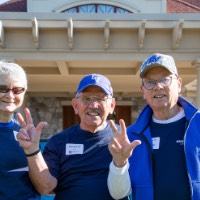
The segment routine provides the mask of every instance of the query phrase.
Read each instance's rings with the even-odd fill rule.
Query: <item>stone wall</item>
[[[35,125],[42,121],[46,121],[48,124],[43,130],[42,134],[42,138],[49,138],[59,132],[63,130],[62,123],[62,110],[61,101],[66,100],[66,98],[46,97],[29,97],[27,101],[27,104],[32,114],[33,120]]]
[[[131,121],[134,122],[137,120],[139,114],[143,108],[146,104],[146,100],[145,100],[141,97],[138,97],[130,99],[132,100],[132,112]]]

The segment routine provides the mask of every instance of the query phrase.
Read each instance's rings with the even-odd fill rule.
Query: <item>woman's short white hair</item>
[[[15,79],[20,80],[24,85],[24,87],[27,91],[27,77],[25,72],[23,68],[17,64],[12,62],[2,61],[0,61],[0,77],[12,77],[15,81]]]

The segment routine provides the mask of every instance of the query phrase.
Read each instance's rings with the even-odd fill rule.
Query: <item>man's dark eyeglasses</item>
[[[25,90],[26,89],[22,87],[18,87],[10,88],[4,85],[0,85],[0,93],[6,93],[10,91],[12,91],[14,95],[15,94],[20,94],[24,92]]]

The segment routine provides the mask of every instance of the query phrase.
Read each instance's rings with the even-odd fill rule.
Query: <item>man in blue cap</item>
[[[181,89],[182,81],[178,74],[176,65],[172,56],[156,53],[147,58],[140,67],[141,88],[143,95],[147,102],[147,104],[140,114],[136,122],[127,128],[127,136],[126,133],[126,128],[123,120],[120,121],[121,131],[119,134],[113,123],[113,128],[115,136],[109,146],[110,151],[113,156],[113,161],[110,166],[110,172],[108,180],[109,189],[113,197],[117,199],[129,194],[132,188],[132,199],[137,200],[200,200],[200,111],[183,97],[179,96]]]
[[[43,194],[55,193],[55,199],[60,200],[95,200],[113,200],[109,193],[107,186],[107,179],[109,167],[112,157],[108,149],[108,145],[113,135],[112,130],[107,120],[108,115],[113,113],[115,106],[115,100],[113,97],[113,90],[110,82],[105,76],[98,74],[89,74],[81,80],[77,89],[75,98],[73,98],[72,103],[75,113],[79,115],[80,119],[80,123],[73,126],[52,137],[49,141],[43,153],[43,157],[39,150],[39,143],[38,138],[40,138],[41,130],[46,123],[42,122],[35,128],[32,122],[32,118],[27,108],[25,111],[27,122],[25,122],[21,115],[17,116],[23,128],[18,134],[17,137],[27,156],[30,170],[29,169],[30,175],[35,186],[38,191]],[[126,196],[124,199],[128,199]]]

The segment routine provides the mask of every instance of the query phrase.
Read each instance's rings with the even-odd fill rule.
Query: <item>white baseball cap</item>
[[[171,72],[173,74],[174,74],[178,76],[177,66],[176,68],[175,62],[172,56],[168,55],[160,54],[161,53],[156,53],[147,58],[142,64],[140,70],[140,78],[143,78],[146,72],[150,69],[154,67],[159,66],[164,68]]]

